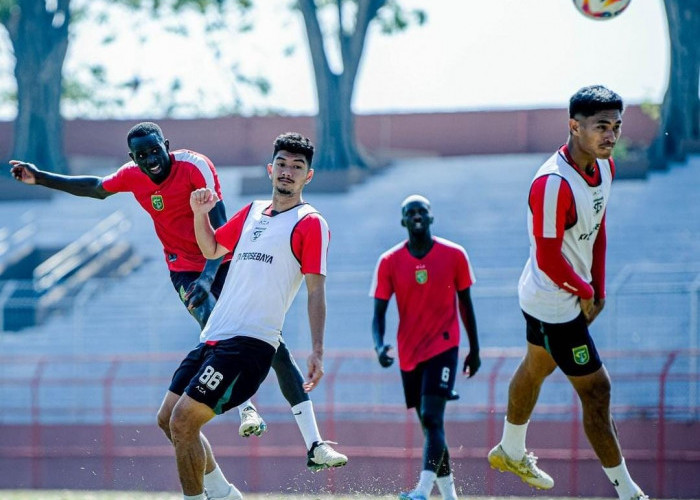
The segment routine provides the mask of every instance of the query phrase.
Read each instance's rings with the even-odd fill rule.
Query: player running
[[[444,414],[447,401],[459,398],[454,390],[457,369],[460,334],[457,306],[469,340],[470,350],[464,362],[463,371],[471,378],[480,368],[479,348],[476,322],[469,290],[476,280],[464,247],[445,239],[431,236],[432,212],[429,201],[422,196],[413,195],[406,198],[401,205],[402,218],[401,223],[407,230],[409,239],[390,249],[380,256],[374,274],[370,294],[374,299],[374,313],[372,328],[375,349],[380,365],[385,368],[392,365],[391,346],[384,343],[386,322],[385,317],[390,297],[395,294],[399,315],[399,324],[397,336],[399,361],[407,409],[415,408],[424,433],[423,467],[416,489],[398,496],[404,500],[427,500],[436,482],[444,500],[457,500],[444,426]]]

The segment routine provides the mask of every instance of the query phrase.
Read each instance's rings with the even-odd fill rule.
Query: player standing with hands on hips
[[[605,305],[606,208],[615,172],[612,151],[621,134],[623,102],[619,95],[600,85],[583,87],[571,97],[569,107],[569,137],[567,143],[546,161],[536,173],[529,192],[528,231],[530,239],[530,255],[519,281],[519,302],[526,321],[527,352],[510,381],[507,411],[501,442],[488,453],[488,460],[492,467],[518,475],[526,484],[546,490],[554,486],[553,479],[536,466],[536,457],[526,451],[525,442],[528,423],[544,380],[558,367],[564,372],[580,398],[586,435],[621,500],[639,500],[647,498],[630,476],[625,463],[610,410],[611,382],[588,329]]]
[[[424,196],[410,195],[401,204],[402,224],[407,230],[409,239],[390,249],[380,256],[374,274],[370,294],[374,299],[374,312],[372,330],[376,353],[381,367],[392,366],[391,347],[385,343],[386,313],[390,297],[395,294],[399,315],[399,323],[397,337],[399,362],[407,409],[415,408],[425,436],[422,471],[415,490],[398,495],[402,500],[427,500],[436,482],[444,500],[457,500],[457,495],[449,461],[449,455],[444,426],[444,414],[447,401],[459,398],[454,390],[460,340],[459,316],[464,324],[471,348],[464,362],[463,372],[471,378],[481,366],[476,322],[470,292],[475,279],[467,254],[463,247],[445,239],[432,236],[430,229],[433,219],[430,203]]]

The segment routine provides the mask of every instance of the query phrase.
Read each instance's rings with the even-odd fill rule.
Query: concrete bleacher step
[[[328,348],[369,348],[372,304],[368,294],[372,271],[380,253],[405,238],[405,229],[400,226],[399,204],[404,197],[415,192],[425,195],[432,200],[435,219],[433,233],[465,245],[478,276],[473,295],[484,346],[512,345],[521,342],[521,320],[514,288],[528,252],[525,218],[527,190],[534,172],[547,154],[456,158],[405,159],[344,194],[310,193],[304,198],[322,212],[331,227],[328,286]],[[90,300],[94,313],[82,311],[82,328],[97,324],[95,331],[110,327],[120,335],[115,347],[120,350],[129,344],[122,339],[143,324],[156,339],[150,343],[164,349],[180,349],[196,331],[196,324],[186,313],[171,287],[161,248],[153,233],[152,222],[129,195],[117,195],[101,201],[58,195],[50,200],[24,204],[21,210],[34,212],[34,219],[41,224],[37,238],[51,240],[59,238],[58,227],[64,227],[63,236],[78,234],[114,209],[122,210],[133,224],[126,237],[146,262],[136,275],[112,285],[104,285]],[[694,156],[687,165],[650,175],[647,180],[616,182],[608,211],[608,278],[610,282],[630,262],[681,262],[695,260],[700,253],[700,208],[693,201],[700,186],[700,159]],[[308,341],[308,323],[305,317],[305,293],[303,289],[289,312],[284,334],[297,348],[304,348]],[[219,168],[229,217],[248,201],[234,190],[240,175],[235,169]],[[395,326],[395,317],[390,317],[390,332]],[[160,330],[183,332],[171,335]],[[60,328],[56,323],[45,328]]]

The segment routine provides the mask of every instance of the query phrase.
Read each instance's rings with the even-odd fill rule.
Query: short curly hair
[[[289,152],[303,155],[305,158],[309,167],[311,167],[314,151],[314,146],[310,139],[296,132],[287,132],[280,135],[274,140],[273,161],[279,150],[284,150]]]
[[[127,135],[127,145],[130,146],[131,140],[136,137],[143,137],[147,136],[151,134],[156,134],[160,140],[164,140],[163,132],[160,127],[156,124],[152,122],[141,122],[130,129]]]
[[[569,109],[569,117],[574,119],[576,115],[581,115],[584,117],[588,117],[605,110],[617,110],[622,113],[624,109],[623,100],[618,94],[607,88],[601,85],[592,85],[581,88],[570,98]]]

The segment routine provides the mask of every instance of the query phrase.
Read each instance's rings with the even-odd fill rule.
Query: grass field
[[[0,490],[0,500],[148,500],[182,500],[182,495],[175,493],[122,491],[118,492],[112,491],[48,490]],[[292,495],[276,494],[254,495],[245,494],[245,500],[269,500],[273,499],[288,500],[356,500],[363,498],[376,500],[383,499],[396,499],[396,496],[369,496],[365,494],[347,495]],[[607,499],[556,497],[556,500],[611,500]],[[470,500],[503,500],[498,497],[469,497]],[[509,497],[509,500],[532,500],[531,497],[523,498]],[[553,498],[538,495],[536,500],[550,500]],[[435,496],[430,498],[437,500],[440,498]]]

